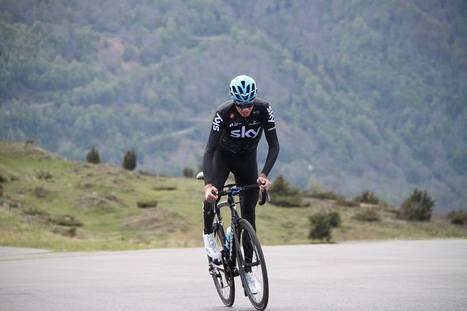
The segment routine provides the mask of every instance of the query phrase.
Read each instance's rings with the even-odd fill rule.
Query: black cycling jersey
[[[262,171],[267,177],[275,162],[279,152],[279,144],[276,131],[273,111],[268,102],[258,98],[254,99],[254,107],[249,117],[243,118],[237,110],[233,101],[229,100],[219,107],[214,116],[211,129],[203,160],[203,168],[205,184],[213,184],[213,162],[214,154],[217,150],[224,153],[235,155],[243,155],[255,152],[264,130],[269,147],[267,158]]]

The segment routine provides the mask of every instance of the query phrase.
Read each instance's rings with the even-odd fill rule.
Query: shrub
[[[36,173],[36,177],[39,179],[48,180],[48,179],[52,179],[53,176],[52,176],[50,172],[44,171],[40,171]]]
[[[49,193],[45,188],[38,186],[40,187],[36,187],[33,192],[36,197],[38,198],[42,198],[46,197]]]
[[[86,157],[86,161],[89,163],[97,164],[101,162],[100,159],[99,153],[98,153],[97,149],[93,146],[89,152],[88,153]]]
[[[271,194],[271,203],[277,206],[291,207],[295,207],[308,206],[308,204],[302,202],[302,199],[300,195],[300,191],[297,187],[293,186],[280,174],[274,181],[269,191]]]
[[[158,186],[151,188],[156,191],[172,191],[177,190],[177,187],[175,186]]]
[[[5,177],[1,174],[0,175],[0,183],[6,183],[7,182],[7,178]]]
[[[374,204],[379,204],[380,201],[374,192],[366,191],[364,192],[355,198],[355,201],[363,203]]]
[[[467,213],[463,210],[456,210],[458,211],[453,211],[448,214],[448,217],[451,223],[451,224],[458,225],[465,225],[467,222]]]
[[[341,219],[340,214],[336,211],[332,211],[334,212],[329,212],[327,215],[329,222],[331,227],[339,227],[341,224]]]
[[[135,169],[137,165],[137,159],[136,152],[133,150],[128,150],[124,156],[124,157],[122,165],[124,169],[129,170],[131,171]]]
[[[337,194],[333,191],[319,190],[315,190],[310,192],[309,193],[308,191],[307,196],[318,199],[327,200],[336,200],[343,199],[342,197]]]
[[[40,209],[36,207],[26,207],[28,208],[24,208],[22,211],[24,214],[32,216],[39,216],[48,217],[49,215],[49,213]]]
[[[153,208],[157,207],[158,203],[158,201],[154,200],[150,200],[152,201],[141,201],[137,202],[137,206],[140,208]]]
[[[415,189],[411,196],[404,201],[401,206],[398,212],[398,218],[402,219],[418,221],[426,221],[431,219],[432,211],[435,204],[431,198],[426,191]]]
[[[331,226],[330,222],[329,217],[326,213],[319,213],[308,217],[310,218],[309,219],[310,223],[310,231],[308,237],[310,239],[314,239],[330,241],[331,237]]]
[[[274,181],[271,187],[270,192],[272,196],[272,194],[277,195],[298,195],[299,193],[299,189],[293,186],[281,175],[279,175]]]
[[[358,202],[354,200],[351,200],[341,197],[336,200],[336,204],[342,206],[348,207],[352,207],[359,206],[359,202]]]
[[[381,220],[381,217],[376,208],[364,208],[355,214],[354,218],[357,220],[362,221],[373,222],[377,222]]]
[[[75,226],[70,226],[72,227],[66,226],[62,226],[58,225],[53,228],[53,232],[67,237],[75,237],[76,235],[77,227]]]
[[[65,214],[66,215],[54,215],[49,218],[49,222],[57,225],[71,227],[79,227],[83,225],[81,221],[77,220],[74,216]]]
[[[271,194],[271,204],[278,206],[287,207],[304,207],[309,205],[304,203],[303,203],[300,196],[296,195],[293,196],[289,195],[276,195],[272,196]]]
[[[383,211],[388,213],[395,214],[397,215],[398,211],[398,208],[397,208],[386,203],[383,203],[382,205]]]
[[[300,192],[298,188],[292,185],[287,181],[285,179],[282,175],[279,175],[274,181],[270,190],[271,198],[271,203],[277,206],[290,207],[298,207],[307,206],[307,204],[304,204],[300,195]]]
[[[344,200],[344,198],[333,191],[331,190],[326,190],[322,188],[319,184],[315,183],[304,194],[308,197],[324,200],[340,200],[340,199]]]
[[[183,176],[189,178],[193,178],[194,176],[194,170],[192,168],[186,167],[183,170]]]

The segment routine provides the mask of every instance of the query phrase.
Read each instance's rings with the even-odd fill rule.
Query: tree
[[[278,195],[296,195],[299,193],[299,189],[290,184],[282,175],[279,175],[274,181],[270,191],[271,194]]]
[[[136,164],[137,160],[136,152],[134,150],[131,150],[127,151],[124,157],[122,165],[124,169],[130,170],[134,170],[136,168],[137,162]]]
[[[101,162],[100,159],[99,153],[98,152],[94,145],[88,153],[86,157],[87,162],[90,163],[97,164]]]
[[[398,217],[402,219],[412,220],[419,221],[427,221],[431,219],[432,212],[435,202],[431,198],[426,191],[415,189],[411,196],[404,201],[398,213]]]

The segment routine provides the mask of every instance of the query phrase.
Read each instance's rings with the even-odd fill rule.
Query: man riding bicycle
[[[274,115],[269,103],[256,97],[257,93],[256,82],[250,77],[243,74],[234,78],[230,83],[230,93],[231,99],[219,107],[214,116],[210,133],[203,160],[204,185],[205,197],[203,212],[204,216],[204,231],[203,238],[207,255],[215,262],[221,262],[221,253],[217,246],[213,232],[213,224],[214,214],[212,210],[212,205],[218,198],[218,191],[222,189],[231,171],[234,175],[236,184],[242,186],[257,183],[262,190],[267,190],[271,184],[267,177],[277,158],[280,149],[276,131]],[[258,191],[253,189],[244,192],[240,197],[241,214],[256,230],[255,221],[255,208],[259,195]],[[256,152],[263,130],[269,147],[265,164],[259,176],[257,165]],[[247,273],[247,281],[254,284],[255,281],[251,273]]]

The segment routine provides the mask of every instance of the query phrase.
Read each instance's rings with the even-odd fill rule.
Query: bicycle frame
[[[236,208],[237,204],[235,201],[234,196],[239,195],[243,191],[250,189],[256,189],[260,188],[256,185],[251,185],[243,187],[238,187],[233,184],[224,186],[227,187],[231,187],[226,191],[220,191],[218,195],[227,195],[227,200],[219,203],[215,204],[214,208],[214,212],[216,216],[218,225],[224,227],[223,219],[220,210],[223,206],[228,206],[231,212],[231,221],[232,243],[227,257],[230,261],[230,266],[236,277],[238,273],[236,267],[236,244],[241,242],[238,240],[237,229],[238,223],[241,219]],[[258,205],[264,205],[265,201],[269,201],[269,195],[267,191],[262,192],[262,197]],[[225,240],[221,242],[225,244]]]
[[[215,213],[217,220],[218,225],[224,227],[224,223],[220,209],[225,206],[228,206],[231,212],[231,230],[233,238],[230,246],[229,253],[227,256],[229,260],[229,265],[234,272],[235,276],[239,274],[236,271],[236,261],[235,242],[234,242],[237,230],[236,229],[238,222],[241,218],[238,213],[236,207],[236,203],[232,195],[228,195],[227,200],[219,203],[215,205]],[[225,244],[225,240],[221,242]]]

